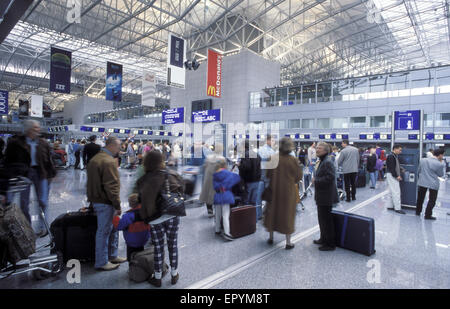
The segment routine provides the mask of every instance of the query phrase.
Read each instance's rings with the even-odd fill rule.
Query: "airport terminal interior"
[[[450,1],[443,0],[1,0],[0,13],[0,289],[439,289],[450,289]]]

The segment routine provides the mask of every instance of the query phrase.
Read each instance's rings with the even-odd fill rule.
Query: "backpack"
[[[379,171],[383,169],[384,165],[384,161],[382,159],[378,158],[378,155],[376,155],[377,158],[376,162],[375,169]]]
[[[138,283],[143,282],[149,279],[149,277],[153,274],[154,270],[154,248],[153,246],[140,252],[132,252],[129,263],[129,270],[128,272],[130,280]],[[163,276],[168,270],[168,265],[164,262],[163,269]]]

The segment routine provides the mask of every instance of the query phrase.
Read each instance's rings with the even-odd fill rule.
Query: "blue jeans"
[[[256,205],[257,198],[259,186],[260,181],[256,181],[256,182],[247,183],[247,199],[246,204],[251,205]]]
[[[270,180],[266,177],[266,170],[261,170],[261,181],[259,182],[256,197],[256,211],[257,219],[260,219],[262,216],[262,196],[264,189],[268,187],[269,185]]]
[[[308,169],[309,167],[309,171],[313,177],[314,173],[315,175],[315,166],[317,159],[312,159],[312,162],[309,164]]]
[[[113,259],[118,256],[118,252],[119,236],[118,231],[113,228],[113,224],[112,222],[114,214],[115,209],[110,205],[98,203],[94,203],[94,209],[96,213],[97,217],[97,226],[95,250],[95,268],[100,268],[108,263],[109,259]]]
[[[45,178],[41,178],[38,172],[35,168],[30,168],[28,175],[28,179],[30,179],[34,186],[36,195],[38,199],[39,206],[44,213],[45,218],[47,218],[48,210],[49,188],[49,181]],[[23,204],[21,206],[23,212],[27,218],[30,218],[29,211],[29,207],[30,193],[31,185],[28,191],[26,195],[23,200]],[[45,230],[46,226],[44,222],[44,218],[41,217],[39,212],[39,231]]]
[[[370,175],[370,177],[371,187],[375,188],[377,179],[377,172],[372,172],[368,174]]]

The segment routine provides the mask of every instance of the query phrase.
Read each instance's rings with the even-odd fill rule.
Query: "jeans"
[[[247,186],[247,199],[246,204],[251,205],[256,205],[257,198],[260,181],[255,181],[257,182],[251,182],[246,184]]]
[[[435,205],[438,194],[438,190],[436,190],[429,188],[418,186],[418,193],[416,210],[416,214],[420,214],[422,211],[422,209],[425,197],[427,190],[429,190],[429,198],[427,206],[425,213],[425,217],[431,217],[432,215],[432,211]]]
[[[261,170],[261,181],[259,182],[257,191],[255,204],[256,206],[256,214],[258,220],[262,217],[262,196],[264,189],[268,187],[269,185],[270,180],[266,177],[266,170]]]
[[[44,213],[45,218],[47,218],[48,212],[49,185],[48,179],[40,177],[38,170],[34,168],[30,168],[28,175],[28,177],[34,185],[35,191],[38,201],[39,206]],[[30,191],[31,187],[30,186],[26,196],[24,202],[21,206],[23,212],[28,220],[30,217],[29,211],[30,195]],[[41,217],[39,212],[39,232],[47,228],[44,222],[44,218]]]
[[[230,235],[230,225],[229,221],[230,213],[230,205],[228,204],[218,205],[220,204],[215,204],[215,232],[220,232],[221,226],[221,221],[222,219],[224,234],[231,236]]]
[[[371,187],[375,188],[376,184],[377,177],[376,173],[377,174],[376,172],[373,172],[369,173],[370,177]]]
[[[118,253],[119,235],[118,231],[113,228],[112,222],[115,209],[110,205],[98,203],[94,203],[94,210],[97,216],[97,230],[96,234],[95,255],[95,268],[100,268],[108,263],[109,259],[113,259],[117,257]]]

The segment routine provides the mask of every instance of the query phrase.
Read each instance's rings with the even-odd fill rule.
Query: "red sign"
[[[223,56],[220,54],[211,50],[208,50],[208,60],[207,83],[207,95],[215,97],[221,97],[222,87],[222,66]]]

